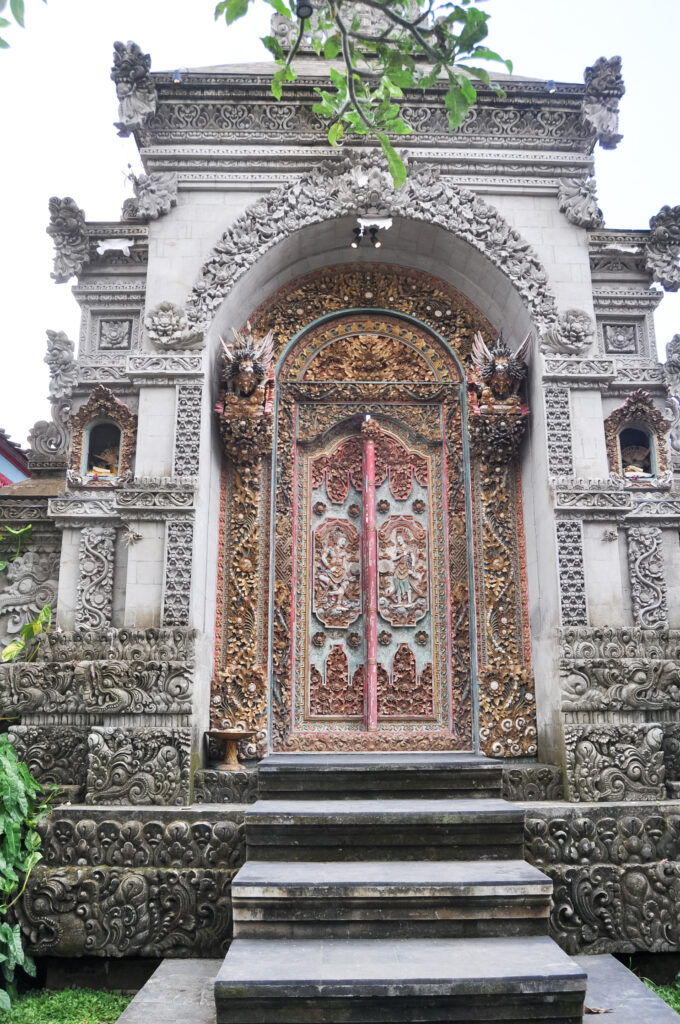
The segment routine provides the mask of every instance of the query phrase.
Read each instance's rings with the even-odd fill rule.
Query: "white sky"
[[[151,55],[153,71],[267,58],[257,37],[267,33],[270,9],[262,4],[245,21],[229,28],[213,21],[214,0],[47,0],[27,0],[27,30],[12,27],[4,32],[12,48],[0,52],[3,158],[0,162],[1,218],[0,303],[3,325],[0,346],[0,425],[22,444],[33,421],[48,416],[48,371],[43,362],[46,329],[64,330],[77,341],[80,312],[68,285],[56,285],[50,278],[53,250],[46,233],[48,197],[71,195],[91,220],[118,219],[123,199],[131,193],[124,177],[129,162],[139,171],[134,140],[118,138],[112,123],[117,119],[115,88],[109,78],[114,40],[134,40]],[[663,204],[680,204],[680,156],[677,71],[677,47],[680,36],[680,3],[673,0],[511,0],[488,0],[486,9],[492,14],[489,45],[514,61],[516,74],[581,83],[584,67],[602,55],[621,55],[627,92],[621,103],[622,142],[614,152],[596,150],[599,201],[609,228],[643,228]],[[680,294],[665,297],[655,318],[660,351],[680,327]]]

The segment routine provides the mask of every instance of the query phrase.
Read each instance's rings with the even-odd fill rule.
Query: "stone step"
[[[377,1022],[454,1022],[461,1024],[528,1022],[540,1021],[544,1024],[581,1024],[586,975],[549,937],[430,939],[272,940],[235,939],[217,976],[215,986],[217,1024],[315,1024],[367,1024]]]
[[[247,861],[232,881],[232,901],[235,938],[338,938],[498,936],[547,934],[552,881],[525,861],[505,860],[501,861],[454,861],[267,862]]]
[[[419,860],[523,859],[523,809],[500,799],[395,799],[390,800],[300,801],[258,800],[245,814],[247,859],[268,861]]]
[[[439,797],[450,798],[472,796],[492,798],[501,796],[502,763],[480,755],[442,752],[428,753],[274,754],[264,758],[259,764],[259,791],[261,799],[330,799]]]

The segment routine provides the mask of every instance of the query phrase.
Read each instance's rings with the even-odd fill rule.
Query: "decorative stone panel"
[[[191,569],[193,553],[193,522],[185,520],[173,520],[167,523],[164,585],[163,598],[163,626],[185,626],[189,623],[191,587]]]
[[[561,616],[562,623],[566,625],[585,625],[587,621],[587,609],[583,547],[582,525],[579,521],[569,520],[561,520],[556,523]]]
[[[592,802],[606,801],[655,800],[663,799],[666,795],[662,745],[663,739],[663,728],[656,723],[640,725],[568,725],[564,727],[569,798],[573,801]]]
[[[75,622],[80,627],[97,629],[110,625],[113,605],[113,580],[115,537],[116,533],[115,527],[107,526],[84,527],[81,534],[79,557],[79,572]]]
[[[91,629],[51,632],[43,637],[36,662],[61,662],[76,659],[100,660],[107,659],[126,661],[181,661],[192,667],[195,656],[196,631],[182,628],[155,628],[142,629],[128,628]]]
[[[130,661],[83,661],[76,663],[74,675],[74,686],[81,695],[83,711],[92,714],[190,714],[192,706],[192,674],[184,662]]]
[[[257,771],[225,771],[206,769],[197,771],[194,780],[194,803],[202,803],[249,804],[255,802],[258,798],[258,776]]]
[[[563,789],[562,770],[557,766],[537,763],[503,768],[502,783],[502,792],[503,798],[512,801],[538,801],[561,800],[563,796]]]
[[[638,657],[629,658],[613,656],[608,658],[592,658],[564,659],[561,664],[560,679],[562,698],[561,707],[564,712],[587,711],[602,711],[680,709],[680,661],[673,659]]]
[[[552,936],[569,954],[650,951],[678,951],[680,944],[680,803],[665,803],[660,806],[633,803],[623,806],[572,806],[556,804],[528,807],[525,822],[525,856],[528,861],[550,876],[554,885],[550,930]]]
[[[17,637],[22,626],[36,617],[43,606],[49,603],[54,613],[56,605],[60,556],[59,552],[41,545],[25,552],[9,564],[7,568],[0,578],[0,646],[4,646]],[[0,507],[0,516],[3,516],[4,509]]]
[[[569,477],[573,475],[572,435],[569,390],[563,387],[555,386],[545,388],[546,425],[548,448],[548,471],[551,476],[565,476]]]
[[[76,786],[84,788],[87,774],[87,743],[88,729],[76,726],[52,725],[14,725],[9,728],[9,737],[16,750],[19,759],[27,764],[29,770],[42,785]]]
[[[131,729],[93,727],[88,739],[87,804],[159,804],[163,805],[187,803],[189,797],[190,729],[150,728]]]
[[[0,665],[0,708],[4,716],[14,717],[27,713],[58,714],[76,714],[81,710],[79,694],[75,692],[73,685],[74,664],[47,664],[37,661],[30,663],[9,663]]]
[[[675,782],[680,782],[680,723],[664,723],[663,756],[666,773],[666,781],[670,783]]]
[[[634,617],[637,625],[651,629],[664,628],[668,623],[667,593],[661,528],[654,526],[641,526],[628,529],[627,533],[629,574]]]
[[[195,384],[183,384],[177,386],[176,407],[175,440],[173,463],[173,475],[178,476],[196,476],[199,471],[199,455],[200,441],[202,386]]]

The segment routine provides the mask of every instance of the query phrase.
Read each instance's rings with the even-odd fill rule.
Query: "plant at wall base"
[[[32,529],[32,523],[21,527],[16,527],[4,526],[0,527],[0,543],[7,541],[14,543],[16,541],[16,547],[13,555],[4,560],[0,559],[0,572],[6,570],[9,564],[21,556],[22,542],[30,536]]]
[[[275,34],[261,40],[280,66],[273,76],[271,88],[275,98],[281,99],[284,84],[297,78],[292,63],[306,36],[317,56],[328,62],[331,91],[315,88],[319,99],[313,111],[329,120],[328,138],[331,145],[337,145],[345,134],[373,137],[380,143],[396,188],[402,185],[406,177],[406,167],[388,137],[411,134],[412,129],[402,115],[401,106],[405,89],[436,90],[443,97],[450,129],[455,131],[477,99],[476,82],[489,87],[501,96],[505,95],[478,61],[501,62],[510,73],[513,65],[483,44],[488,32],[489,16],[472,0],[460,0],[457,4],[432,0],[361,0],[360,6],[352,0],[316,0],[312,3],[295,0],[265,0],[282,17],[298,23],[287,54]],[[254,0],[220,0],[215,7],[215,19],[224,17],[228,26],[246,14]]]
[[[20,967],[31,976],[35,976],[35,964],[24,948],[19,924],[8,921],[8,912],[24,892],[30,873],[41,858],[39,850],[41,840],[35,826],[48,814],[48,802],[56,788],[52,786],[49,793],[33,778],[26,765],[18,760],[16,751],[5,734],[0,736],[0,976],[3,983],[0,989],[0,1009],[8,1010],[16,994],[15,970]]]
[[[0,653],[0,661],[9,662],[19,659],[30,663],[35,657],[39,648],[39,637],[50,630],[52,609],[50,605],[44,605],[40,611],[37,618],[23,625],[17,638],[4,647]]]

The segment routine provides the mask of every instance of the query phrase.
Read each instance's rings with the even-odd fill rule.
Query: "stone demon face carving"
[[[273,356],[273,333],[269,332],[264,339],[254,339],[248,323],[246,335],[232,329],[238,346],[232,350],[222,341],[224,356],[223,381],[237,397],[249,397],[265,382]]]

